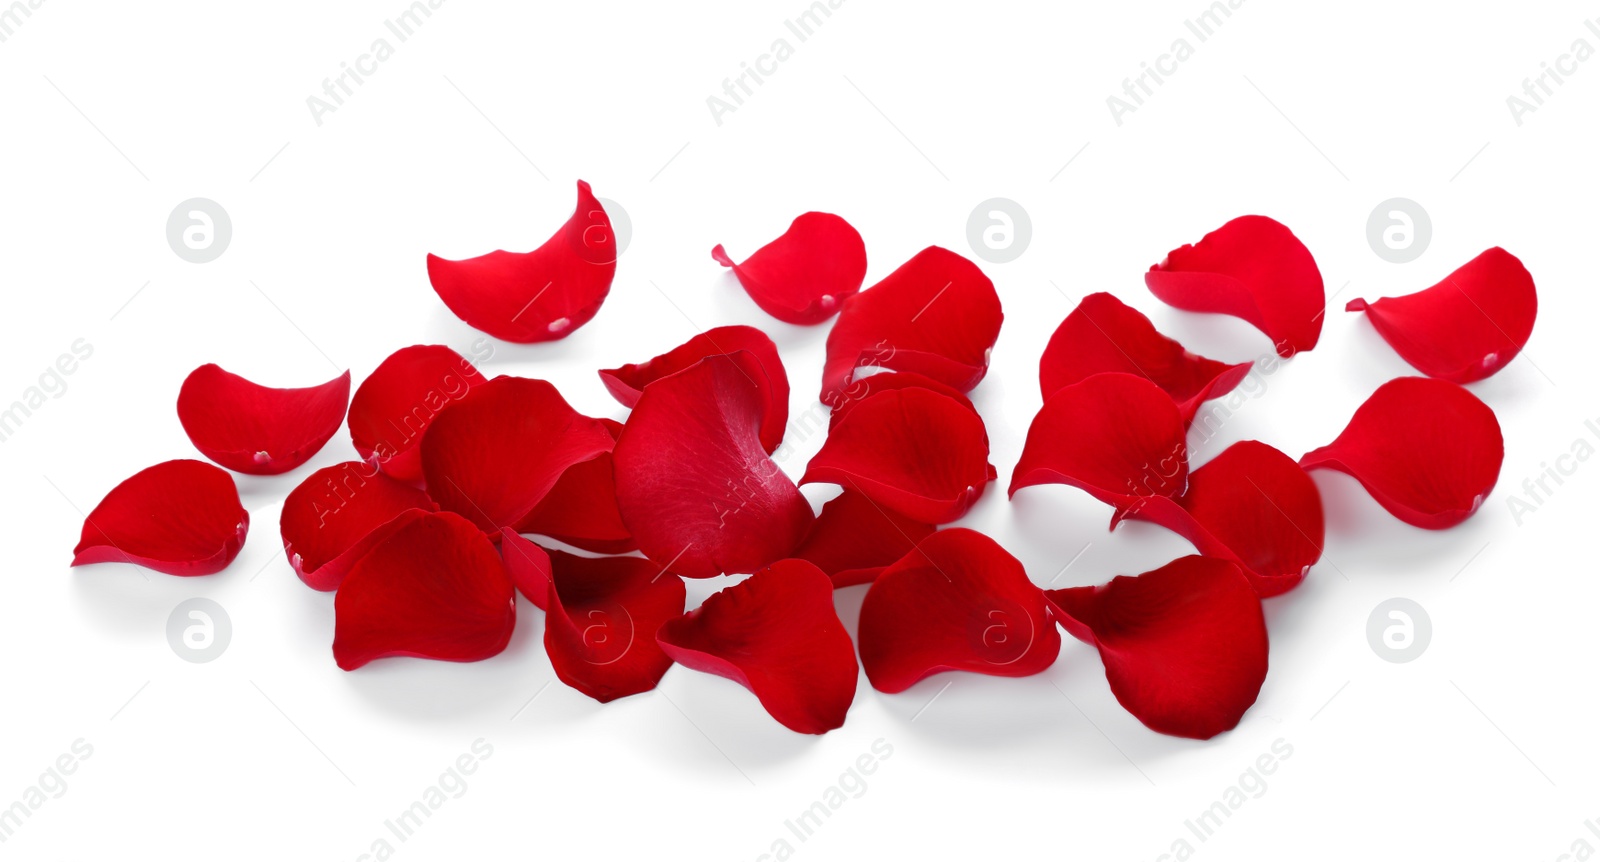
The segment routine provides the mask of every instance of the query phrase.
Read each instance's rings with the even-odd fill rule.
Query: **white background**
[[[5,313],[0,405],[19,397],[79,337],[95,352],[0,449],[0,513],[8,555],[0,613],[4,652],[0,806],[13,802],[79,737],[94,753],[0,848],[17,859],[187,858],[355,859],[479,737],[494,753],[407,843],[394,842],[397,858],[757,858],[786,837],[799,858],[1157,858],[1181,837],[1203,858],[1558,858],[1599,814],[1592,539],[1600,467],[1584,464],[1518,525],[1507,499],[1590,432],[1583,420],[1600,418],[1594,387],[1597,61],[1588,62],[1519,126],[1504,101],[1587,31],[1594,4],[1246,3],[1204,44],[1183,27],[1205,4],[845,3],[803,44],[783,27],[803,2],[671,4],[446,3],[338,110],[315,123],[305,101],[380,36],[404,3],[47,2],[1,45],[0,226]],[[1261,438],[1294,456],[1331,439],[1372,388],[1409,370],[1343,302],[1418,290],[1497,243],[1523,258],[1539,284],[1542,314],[1524,355],[1473,390],[1497,410],[1508,444],[1501,482],[1476,518],[1441,533],[1401,525],[1340,474],[1318,474],[1328,511],[1327,554],[1300,589],[1267,603],[1272,670],[1240,728],[1207,743],[1154,735],[1115,703],[1094,650],[1069,639],[1051,670],[1024,680],[946,674],[889,697],[862,683],[845,727],[818,739],[786,732],[734,683],[673,668],[656,692],[601,706],[551,679],[539,613],[526,606],[506,653],[472,666],[396,659],[345,674],[331,660],[332,596],[305,589],[282,558],[278,503],[301,476],[354,454],[343,431],[307,466],[284,477],[239,477],[253,532],[231,569],[188,580],[115,565],[68,569],[84,512],[121,479],[161,459],[195,457],[172,407],[184,374],[209,361],[269,385],[310,385],[349,367],[358,380],[398,346],[476,339],[429,290],[423,258],[535,247],[572,211],[577,177],[626,209],[634,229],[604,310],[569,339],[540,347],[498,344],[484,371],[547,377],[583,412],[620,417],[593,370],[655,354],[715,324],[762,325],[785,350],[797,416],[816,396],[826,327],[790,328],[763,315],[707,253],[719,241],[740,259],[810,208],[844,214],[866,238],[872,283],[928,243],[967,252],[965,222],[979,200],[1010,197],[1032,215],[1033,243],[1014,263],[986,264],[1008,314],[987,380],[975,391],[1002,477],[963,523],[994,534],[1046,585],[1086,584],[1151,569],[1190,549],[1152,524],[1104,530],[1110,510],[1067,487],[1031,489],[1009,504],[1001,493],[1039,400],[1035,362],[1050,332],[1082,294],[1110,289],[1199,353],[1238,362],[1270,349],[1266,337],[1238,321],[1165,309],[1142,286],[1141,273],[1168,251],[1243,213],[1266,213],[1290,225],[1316,255],[1333,301],[1319,346],[1280,369],[1193,458],[1197,465],[1237,439]],[[168,613],[194,595],[216,599],[233,618],[233,642],[209,665],[180,661],[164,639]],[[1364,225],[1376,203],[1401,195],[1432,215],[1433,243],[1415,263],[1389,264],[1367,247]],[[1394,595],[1419,601],[1434,623],[1431,646],[1409,665],[1380,660],[1364,633],[1371,609]],[[232,214],[233,243],[215,263],[180,261],[164,240],[168,212],[199,195]],[[1280,738],[1294,755],[1205,843],[1184,828]],[[784,829],[881,737],[894,754],[806,843]],[[1195,55],[1119,127],[1104,100],[1183,36]],[[714,122],[705,100],[782,36],[795,52],[744,106]],[[821,439],[809,439],[783,465],[796,477]],[[852,630],[864,587],[836,597]],[[721,584],[691,583],[692,602]]]

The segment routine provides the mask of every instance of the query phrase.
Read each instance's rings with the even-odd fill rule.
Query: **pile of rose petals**
[[[1160,733],[1205,739],[1234,727],[1255,700],[1267,673],[1268,641],[1261,600],[1295,588],[1324,554],[1323,501],[1306,471],[1325,467],[1351,474],[1389,513],[1418,528],[1447,529],[1476,512],[1498,477],[1504,448],[1494,411],[1460,385],[1494,374],[1524,347],[1537,312],[1533,281],[1517,258],[1495,247],[1413,296],[1351,302],[1423,377],[1401,377],[1378,387],[1329,444],[1295,459],[1264,442],[1240,441],[1203,464],[1190,464],[1187,433],[1203,403],[1237,387],[1253,367],[1196,356],[1108,292],[1087,295],[1052,335],[1040,358],[1041,405],[1010,478],[1011,495],[1040,484],[1071,485],[1110,507],[1111,528],[1128,518],[1156,523],[1189,540],[1197,554],[1096,586],[1042,590],[1008,551],[983,533],[955,526],[996,478],[985,422],[966,394],[984,378],[1004,315],[993,282],[967,258],[929,246],[865,290],[866,250],[858,232],[837,215],[810,212],[739,264],[718,245],[713,252],[763,310],[788,324],[817,325],[832,317],[819,399],[830,411],[826,438],[796,484],[773,459],[788,430],[789,376],[774,341],[755,326],[718,326],[661,355],[597,371],[601,383],[628,412],[625,422],[579,414],[548,381],[484,375],[447,346],[409,345],[388,356],[350,397],[350,374],[308,388],[269,388],[209,364],[194,370],[178,393],[177,416],[198,451],[227,470],[190,459],[156,464],[116,486],[86,519],[73,565],[127,561],[177,576],[223,570],[241,549],[250,522],[229,472],[277,475],[306,463],[346,422],[356,457],[312,472],[283,501],[280,526],[287,561],[309,588],[335,592],[334,660],[348,671],[389,655],[476,662],[502,652],[515,629],[518,592],[545,613],[544,646],[560,680],[601,703],[653,689],[674,663],[742,684],[781,725],[820,734],[843,725],[862,671],[874,689],[893,694],[947,670],[1018,678],[1048,669],[1061,651],[1060,628],[1098,650],[1113,694],[1139,720]],[[428,274],[443,303],[474,328],[522,342],[563,338],[596,315],[617,266],[609,218],[581,181],[576,213],[539,248],[451,262],[429,256]],[[1288,228],[1263,216],[1244,216],[1173,252],[1144,276],[1153,294],[1180,309],[1236,315],[1262,330],[1284,358],[1316,346],[1325,299],[1316,261]],[[868,584],[854,641],[834,610],[833,589]],[[687,610],[684,579],[748,575]],[[834,484],[841,491],[816,511],[797,485]]]

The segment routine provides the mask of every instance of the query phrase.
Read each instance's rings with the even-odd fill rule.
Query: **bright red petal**
[[[720,574],[753,572],[789,555],[808,533],[814,517],[809,503],[763,448],[759,434],[767,411],[765,374],[758,360],[745,350],[733,354],[711,356],[678,373],[657,381],[644,390],[615,447],[617,502],[623,519],[645,555],[686,577],[705,578]]]
[[[1239,568],[1230,561],[1191,555],[1136,577],[1119,576],[1105,585],[1049,591],[1047,595],[1066,628],[1078,638],[1098,647],[1114,696],[1130,712],[1152,731],[1204,740],[1235,727],[1257,697],[1268,667],[1268,639],[1260,600]]]
[[[843,218],[829,213],[809,212],[796,218],[785,233],[761,248],[740,264],[735,264],[719,243],[712,251],[712,257],[726,267],[731,267],[744,289],[765,312],[784,322],[805,326],[823,322],[838,311],[842,302],[859,291],[867,270],[866,250],[860,234]]]
[[[337,431],[344,418],[350,395],[349,371],[324,384],[307,388],[283,389],[261,386],[210,363],[195,369],[182,383],[176,407],[182,426],[196,448],[215,463],[241,473],[272,476],[294,469],[312,457]]]
[[[315,471],[287,495],[280,514],[280,529],[286,555],[300,579],[315,590],[334,591],[356,562],[400,525],[399,516],[409,511],[437,511],[437,507],[424,491],[380,473],[369,462],[348,461]]]
[[[198,460],[166,461],[140,471],[114,487],[86,518],[74,555],[72,566],[109,562],[128,562],[171,575],[186,576],[208,575],[222,570],[236,557],[248,533],[249,517],[241,502],[231,474]]]
[[[1061,640],[1041,590],[1032,584],[1020,562],[987,536],[962,527],[935,532],[915,550],[880,572],[862,603],[859,624],[859,642],[862,664],[874,688],[887,693],[901,692],[927,676],[952,669],[1008,677],[1030,676],[1047,668],[1056,660]]]
[[[1192,421],[1202,402],[1228,393],[1243,380],[1252,363],[1230,365],[1192,354],[1176,341],[1159,333],[1146,316],[1107,293],[1097,293],[1086,296],[1055,330],[1042,355],[1040,365],[1041,390],[1045,400],[1060,389],[1098,373],[1121,372],[1145,377],[1164,389],[1177,402],[1186,425]]]
[[[794,557],[811,562],[832,578],[836,588],[872,582],[883,567],[898,561],[935,530],[933,525],[913,520],[881,506],[859,492],[848,489],[824,505],[809,536],[794,553]]]
[[[1147,287],[1164,302],[1188,311],[1222,313],[1239,317],[1271,337],[1279,355],[1286,357],[1314,348],[1319,338],[1326,299],[1321,273],[1309,250],[1287,227],[1268,217],[1251,215],[1236,218],[1204,237],[1199,243],[1172,250],[1163,262],[1152,267],[1145,277]]]
[[[547,610],[550,585],[553,576],[551,559],[545,548],[522,536],[511,528],[503,528],[500,533],[500,547],[501,557],[516,590],[541,610]]]
[[[1379,299],[1369,304],[1361,298],[1347,303],[1347,311],[1366,311],[1375,328],[1405,361],[1426,375],[1463,384],[1486,378],[1512,360],[1524,347],[1532,331],[1537,313],[1537,297],[1533,279],[1519,259],[1497,246],[1482,253],[1432,287],[1410,295]]]
[[[841,726],[855,695],[858,667],[850,638],[834,609],[830,579],[813,565],[801,560],[783,560],[709,597],[698,609],[663,624],[656,637],[670,659],[691,669],[731,679],[750,690],[777,722],[799,733],[821,734]]]
[[[348,422],[353,444],[363,459],[375,459],[383,472],[397,479],[416,483],[423,478],[418,443],[436,414],[446,406],[464,396],[471,387],[486,382],[474,365],[451,349],[440,345],[418,345],[400,349],[385,359],[357,389],[350,404]]]
[[[611,451],[614,441],[602,422],[576,413],[549,382],[501,376],[474,388],[439,413],[420,444],[421,461],[429,493],[442,509],[464,515],[492,536],[502,527],[519,523],[549,492],[568,468]]]
[[[1000,301],[992,283],[975,264],[960,255],[938,247],[928,247],[872,287],[848,299],[828,336],[821,400],[830,405],[847,391],[858,368],[875,367],[923,374],[962,391],[969,391],[984,377],[1003,318]]]
[[[452,261],[429,255],[426,263],[432,287],[450,310],[467,324],[496,338],[524,344],[564,338],[595,316],[608,293],[615,273],[617,250],[610,220],[586,182],[579,180],[576,211],[560,229],[536,250],[526,253],[496,251],[471,259]]]
[[[855,380],[833,403],[829,418],[830,428],[837,426],[855,406],[875,394],[885,391],[910,388],[923,388],[946,395],[976,414],[976,408],[963,392],[926,376],[910,372],[884,372],[869,375]]]
[[[544,643],[557,676],[567,685],[603,703],[653,689],[673,662],[656,641],[656,633],[665,622],[679,618],[684,612],[687,591],[681,578],[640,557],[582,557],[555,550],[549,552],[554,577],[549,594]]]
[[[418,514],[361,558],[344,579],[335,596],[335,635],[332,648],[337,664],[348,672],[385,656],[410,656],[452,661],[477,661],[499,654],[508,643],[515,624],[515,602],[512,582],[492,542],[472,523],[449,512]]]
[[[1382,385],[1358,408],[1344,431],[1330,444],[1306,454],[1299,462],[1304,469],[1331,468],[1354,476],[1383,507],[1404,522],[1427,529],[1446,529],[1466,519],[1479,508],[1498,478],[1504,455],[1502,432],[1492,409],[1465,389],[1448,381],[1404,376]]]
[[[609,452],[569,467],[540,503],[516,524],[517,531],[540,534],[594,553],[619,554],[637,550],[637,545],[622,520],[616,498],[614,460]],[[600,421],[615,440],[620,435],[623,424],[602,417]]]

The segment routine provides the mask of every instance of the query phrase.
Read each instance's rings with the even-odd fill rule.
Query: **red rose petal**
[[[1262,599],[1284,593],[1299,584],[1323,552],[1324,522],[1320,495],[1314,482],[1290,457],[1268,445],[1253,440],[1236,443],[1189,474],[1188,487],[1180,497],[1152,497],[1128,513],[1129,518],[1158,523],[1185,537],[1203,554],[1238,563]]]
[[[800,483],[829,482],[860,492],[879,504],[906,517],[932,524],[948,523],[966,514],[996,473],[987,461],[989,446],[983,423],[976,413],[947,396],[920,387],[881,392],[857,404],[831,432],[820,451],[811,459]]]
[[[335,635],[332,648],[337,664],[348,672],[385,656],[409,656],[452,661],[478,661],[498,654],[506,647],[516,623],[513,584],[492,543],[474,524],[448,511],[408,516],[408,521],[359,560],[345,577],[335,596]]]
[[[271,476],[293,470],[313,456],[335,434],[344,418],[350,395],[349,371],[324,384],[306,388],[284,389],[261,386],[210,363],[196,368],[183,382],[176,405],[180,422],[193,444],[209,459],[236,472]]]
[[[621,517],[616,498],[614,461],[611,453],[603,453],[592,459],[569,467],[540,503],[514,526],[520,532],[537,533],[594,553],[619,554],[637,550],[637,546]],[[620,435],[623,424],[601,417],[600,422],[615,440]]]
[[[837,312],[842,302],[859,291],[867,270],[866,250],[860,234],[843,218],[829,213],[809,212],[797,217],[783,235],[763,246],[741,264],[734,263],[719,243],[712,251],[712,258],[726,267],[731,267],[744,289],[761,308],[776,319],[803,326],[820,323]]]
[[[1477,511],[1497,481],[1504,455],[1502,432],[1493,411],[1466,389],[1448,381],[1405,376],[1381,385],[1356,411],[1347,426],[1332,443],[1306,454],[1299,462],[1302,469],[1331,468],[1354,476],[1379,504],[1402,521],[1425,529],[1444,529],[1459,523]]]
[[[576,210],[566,223],[540,247],[531,252],[517,253],[498,250],[476,258],[454,261],[428,255],[427,264],[430,283],[448,308],[467,324],[496,338],[524,344],[564,338],[595,316],[609,291],[616,268],[615,238],[609,218],[586,182],[579,180]]]
[[[553,575],[551,562],[548,551],[536,543],[522,536],[512,528],[503,528],[500,533],[500,546],[501,558],[516,589],[535,606],[541,610],[547,610],[549,590]]]
[[[1537,296],[1533,279],[1519,259],[1496,246],[1463,265],[1433,287],[1406,296],[1383,298],[1370,303],[1357,298],[1346,305],[1347,311],[1366,311],[1374,327],[1405,361],[1424,374],[1462,384],[1486,378],[1508,363],[1523,349],[1533,329],[1537,312]]]
[[[901,692],[927,676],[944,671],[960,670],[1007,677],[1029,676],[1048,668],[1057,658],[1061,640],[1041,590],[1030,582],[1022,564],[989,537],[963,527],[934,532],[910,553],[878,574],[862,604],[859,623],[859,645],[862,664],[874,688],[887,693]]]
[[[643,389],[652,382],[686,369],[708,356],[748,351],[757,361],[766,374],[754,378],[762,387],[766,405],[761,436],[766,451],[771,453],[781,444],[788,419],[790,389],[786,372],[776,346],[764,332],[751,326],[735,325],[709,329],[668,352],[643,362],[599,371],[600,377],[611,394],[623,405],[631,408],[635,406]]]
[[[418,444],[437,412],[465,395],[470,388],[486,381],[472,364],[450,348],[440,345],[418,345],[399,349],[384,360],[356,390],[349,409],[348,424],[353,444],[363,459],[375,459],[383,472],[402,481],[417,482],[423,478]]]
[[[586,558],[554,550],[549,552],[553,575],[549,591],[544,643],[557,677],[569,686],[603,703],[653,689],[672,663],[655,638],[658,628],[684,614],[686,591],[683,579],[640,557]]]
[[[249,517],[241,502],[231,474],[202,461],[183,459],[160,463],[136,473],[113,488],[86,518],[71,566],[110,562],[128,562],[171,575],[192,576],[213,574],[225,568],[237,556],[248,532]]]
[[[443,509],[463,515],[492,536],[504,526],[517,524],[540,502],[569,468],[610,451],[615,443],[603,423],[575,412],[548,381],[500,377],[476,387],[438,413],[420,445],[422,467],[430,494]]]
[[[336,589],[352,566],[367,552],[400,526],[399,516],[408,511],[437,511],[437,506],[424,491],[385,475],[366,462],[350,461],[316,470],[288,494],[281,511],[280,528],[286,554],[299,579],[315,590],[330,591]]]
[[[1163,302],[1188,311],[1222,313],[1239,317],[1271,337],[1280,356],[1286,357],[1314,348],[1319,338],[1326,299],[1321,273],[1309,250],[1287,227],[1269,217],[1251,215],[1236,218],[1202,238],[1201,242],[1173,250],[1163,262],[1152,267],[1145,277],[1147,287]]]
[[[911,388],[922,388],[937,392],[953,399],[976,414],[976,407],[961,391],[931,378],[911,372],[884,372],[869,375],[856,380],[834,401],[829,418],[830,428],[837,426],[842,420],[858,404],[875,394],[884,391]]]
[[[875,285],[847,300],[828,337],[821,400],[830,406],[847,390],[858,368],[875,367],[923,374],[962,391],[969,391],[984,377],[1003,318],[1000,301],[992,283],[975,264],[960,255],[939,247],[926,248]]]
[[[1114,695],[1123,706],[1150,729],[1171,735],[1205,740],[1235,727],[1256,699],[1268,668],[1268,638],[1260,601],[1239,567],[1230,561],[1190,555],[1136,577],[1119,576],[1105,585],[1050,591],[1046,594],[1069,633],[1098,648]]]
[[[1179,406],[1186,426],[1192,421],[1202,402],[1228,393],[1241,382],[1251,367],[1251,362],[1230,365],[1192,354],[1176,341],[1159,333],[1146,316],[1109,294],[1104,292],[1087,295],[1055,331],[1041,356],[1040,379],[1042,394],[1045,400],[1060,389],[1098,373],[1115,372],[1134,374],[1147,378],[1169,393]]]
[[[623,520],[645,555],[686,577],[703,578],[720,574],[753,572],[789,555],[807,535],[814,517],[810,504],[766,452],[759,435],[767,411],[765,374],[758,360],[745,350],[733,354],[711,356],[682,371],[653,383],[644,390],[615,447],[617,501]]]
[[[792,556],[811,562],[831,577],[836,588],[872,582],[883,568],[904,556],[935,530],[933,525],[913,520],[877,504],[861,493],[846,488],[842,494],[824,504],[811,533]]]
[[[783,560],[707,598],[700,607],[661,626],[656,638],[669,658],[685,667],[730,679],[749,689],[776,721],[799,733],[821,734],[841,726],[855,694],[859,669],[849,636],[834,610],[831,581],[815,566],[803,560]]]

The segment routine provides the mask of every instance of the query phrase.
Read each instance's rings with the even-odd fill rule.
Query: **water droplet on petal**
[[[270,455],[266,450],[256,452],[252,457],[255,464],[267,464],[272,460]]]
[[[548,331],[552,333],[560,332],[569,326],[571,322],[569,318],[562,317],[552,321],[548,325]]]
[[[1482,367],[1487,369],[1493,366],[1498,357],[1497,352],[1491,352],[1482,359]]]
[[[820,306],[824,309],[832,309],[836,303],[836,300],[834,296],[830,294],[824,294],[819,299]]]

